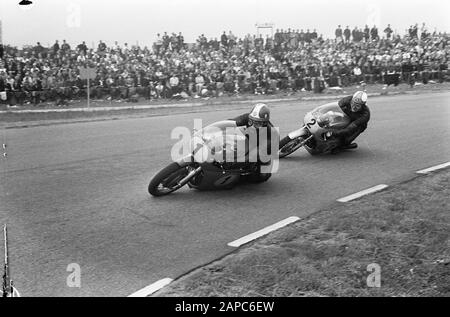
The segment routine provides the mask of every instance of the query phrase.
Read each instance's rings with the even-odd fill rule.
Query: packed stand
[[[449,55],[448,34],[435,32],[429,33],[424,24],[420,28],[416,25],[409,28],[404,36],[396,35],[389,24],[381,33],[375,26],[371,28],[366,25],[364,29],[337,26],[334,39],[325,39],[314,30],[276,30],[273,36],[249,35],[239,38],[230,31],[224,32],[217,38],[208,38],[201,34],[194,44],[185,43],[182,33],[160,34],[151,48],[125,44],[108,46],[101,40],[95,49],[87,47],[85,41],[73,48],[65,41],[47,48],[38,43],[32,47],[16,48],[7,46],[0,48],[0,101],[10,105],[29,103],[38,104],[45,101],[54,101],[59,105],[65,105],[68,101],[86,98],[87,81],[80,78],[80,67],[94,67],[98,76],[90,82],[91,98],[103,100],[128,100],[174,98],[180,99],[218,97],[224,95],[247,94],[273,94],[280,92],[313,91],[320,94],[326,87],[341,87],[363,83],[382,83],[388,85],[404,82],[412,86],[419,81],[425,84],[432,80],[441,83],[447,80]]]

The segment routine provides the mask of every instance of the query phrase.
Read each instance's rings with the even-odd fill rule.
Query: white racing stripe
[[[339,199],[336,201],[341,202],[347,202],[361,197],[365,195],[379,191],[388,187],[388,185],[382,184],[375,186],[356,193]]]
[[[173,281],[172,279],[168,278],[164,278],[130,295],[127,297],[145,297],[150,295],[161,289]]]
[[[251,241],[269,233],[299,220],[301,218],[293,216],[285,219],[272,225],[262,229],[258,231],[243,237],[239,239],[229,243],[226,245],[233,247],[238,247]]]
[[[450,162],[446,162],[448,163],[445,163],[438,165],[425,169],[417,171],[416,173],[421,174],[426,174],[433,171],[444,168],[450,166]]]

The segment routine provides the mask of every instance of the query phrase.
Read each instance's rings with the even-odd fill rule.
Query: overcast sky
[[[389,22],[394,29],[403,34],[410,24],[425,22],[431,32],[435,29],[450,32],[450,20],[446,16],[450,11],[450,0],[264,0],[38,0],[33,0],[34,4],[26,10],[17,3],[21,0],[0,0],[0,15],[3,31],[3,43],[12,45],[35,44],[39,41],[44,45],[53,44],[56,38],[61,42],[64,38],[71,44],[77,44],[85,40],[89,47],[100,39],[111,45],[116,40],[123,43],[150,45],[158,32],[182,32],[186,42],[192,42],[202,33],[209,37],[220,37],[223,31],[231,31],[240,37],[248,33],[256,34],[255,23],[274,23],[275,28],[315,29],[326,37],[332,37],[338,24],[352,28],[356,26],[362,27],[367,23],[371,25],[376,24],[383,29]]]

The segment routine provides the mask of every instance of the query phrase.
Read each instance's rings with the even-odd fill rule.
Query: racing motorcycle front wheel
[[[288,136],[286,136],[280,141],[279,148],[279,158],[283,158],[291,154],[297,150],[305,144],[307,140],[303,137],[302,136],[292,139]]]
[[[156,174],[153,178],[149,184],[148,189],[149,193],[154,196],[162,196],[167,195],[177,190],[185,185],[196,175],[200,172],[201,168],[199,167],[196,168],[191,166],[183,166],[175,162],[169,165]]]

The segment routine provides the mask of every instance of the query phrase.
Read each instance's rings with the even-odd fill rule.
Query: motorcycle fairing
[[[350,119],[342,110],[339,106],[337,102],[333,102],[318,107],[314,109],[305,116],[305,125],[310,127],[311,133],[315,134],[316,132],[321,133],[325,132],[326,129],[332,128],[337,129],[344,128],[350,123]]]
[[[216,165],[212,164],[202,164],[202,171],[188,183],[189,187],[194,188],[200,190],[207,190],[224,188],[231,187],[240,181],[240,172],[236,171],[224,170]]]

